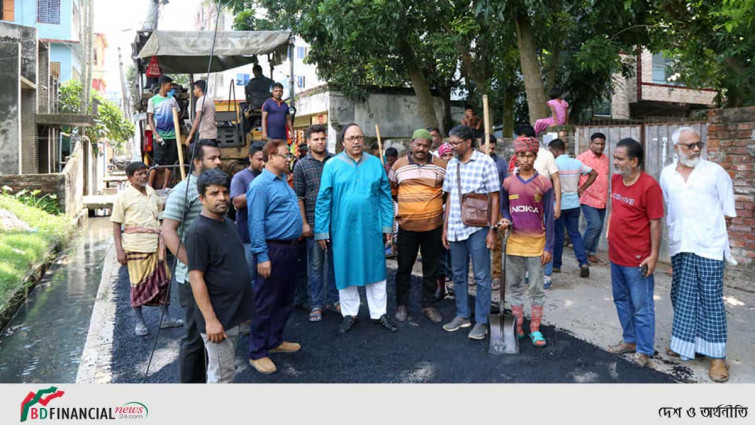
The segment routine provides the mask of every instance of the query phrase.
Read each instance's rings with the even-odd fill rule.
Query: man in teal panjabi
[[[393,333],[398,329],[387,317],[386,269],[382,240],[388,240],[392,235],[393,206],[388,178],[379,159],[363,151],[364,145],[364,134],[358,125],[351,123],[343,127],[339,136],[345,150],[325,163],[315,209],[315,239],[324,251],[328,248],[327,241],[332,240],[336,285],[339,290],[339,298],[343,320],[340,330],[343,334],[351,330],[358,314],[360,302],[358,287],[365,286],[371,320]]]

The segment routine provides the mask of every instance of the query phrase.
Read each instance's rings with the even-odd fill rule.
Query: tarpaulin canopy
[[[161,31],[153,31],[136,57],[148,61],[151,57],[156,56],[162,73],[200,73],[207,72],[215,31]],[[211,72],[219,72],[255,62],[255,55],[273,53],[273,64],[278,64],[285,58],[291,34],[290,31],[218,31],[216,37]]]

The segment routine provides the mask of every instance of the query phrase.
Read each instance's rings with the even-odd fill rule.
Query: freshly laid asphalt
[[[369,317],[363,290],[359,320],[350,333],[344,334],[338,332],[341,316],[327,311],[320,323],[308,322],[308,312],[295,309],[286,328],[285,339],[302,343],[302,351],[292,354],[275,354],[271,356],[279,371],[271,375],[259,375],[247,362],[248,337],[242,335],[238,338],[236,354],[236,382],[249,383],[607,383],[669,383],[685,381],[684,371],[680,369],[676,377],[633,364],[624,356],[617,356],[550,326],[542,326],[541,330],[548,340],[547,348],[534,348],[527,339],[522,341],[520,354],[495,356],[487,353],[488,341],[472,341],[467,338],[468,328],[449,334],[419,314],[419,279],[414,276],[410,302],[410,320],[398,324],[399,332],[391,333],[372,323]],[[135,322],[129,303],[129,286],[126,268],[121,268],[115,299],[117,306],[111,367],[112,383],[178,383],[178,347],[183,328],[161,329],[146,381],[145,371],[155,340],[160,310],[156,308],[144,308],[144,315],[152,334],[146,337],[136,337],[133,333]],[[435,305],[447,323],[455,313],[455,301],[447,299]],[[395,309],[395,288],[394,271],[388,271],[388,304],[391,317]],[[182,317],[177,288],[173,285],[169,314]]]

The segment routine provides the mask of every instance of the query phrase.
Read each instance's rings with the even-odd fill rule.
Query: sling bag
[[[457,164],[457,186],[459,194],[461,211],[461,216],[463,224],[467,226],[478,227],[484,227],[489,226],[490,218],[490,196],[486,193],[474,193],[462,194],[460,175],[460,160]]]

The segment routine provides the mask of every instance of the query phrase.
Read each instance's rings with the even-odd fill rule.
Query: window
[[[683,85],[682,81],[678,81],[671,67],[672,59],[661,53],[653,54],[652,61],[652,83],[678,85]]]
[[[308,52],[308,51],[307,47],[296,47],[296,58],[299,59],[304,59],[306,56]]]
[[[38,22],[42,23],[55,24],[60,24],[60,0],[38,0],[37,18]]]
[[[298,88],[304,88],[305,86],[305,76],[297,76],[296,79]]]

